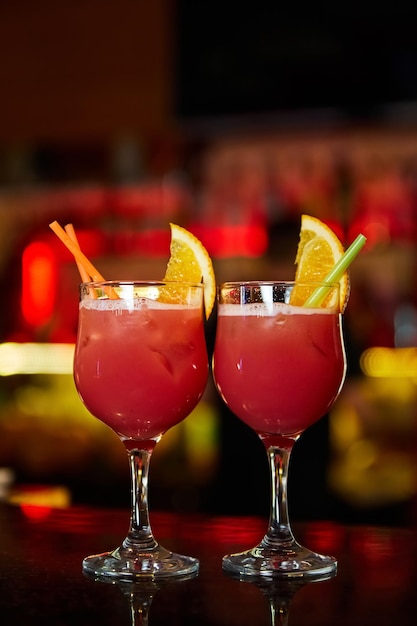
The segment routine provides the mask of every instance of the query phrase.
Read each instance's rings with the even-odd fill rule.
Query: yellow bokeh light
[[[400,348],[372,347],[367,350],[361,355],[360,362],[361,369],[366,376],[375,377],[406,378],[411,378],[417,380],[417,347]]]
[[[0,376],[7,376],[25,374],[71,374],[73,369],[74,345],[70,344],[28,343],[17,343],[9,342],[0,344]]]

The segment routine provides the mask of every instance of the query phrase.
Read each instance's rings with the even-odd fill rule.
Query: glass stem
[[[144,601],[139,604],[136,604],[133,599],[130,604],[131,616],[131,626],[148,626],[149,620],[150,607],[152,600],[152,596],[148,601]]]
[[[149,517],[148,500],[148,480],[151,452],[147,450],[132,449],[128,451],[131,476],[131,513],[129,531],[127,536],[123,543],[124,548],[144,550],[154,550],[158,545],[152,533]]]
[[[269,523],[267,533],[262,543],[270,547],[274,547],[293,544],[295,540],[291,530],[288,512],[287,491],[288,468],[292,446],[283,448],[276,446],[269,446],[267,450],[270,471],[271,483],[271,503]]]
[[[284,601],[285,602],[280,602],[271,598],[270,601],[270,620],[271,626],[288,626],[289,614],[289,603]]]

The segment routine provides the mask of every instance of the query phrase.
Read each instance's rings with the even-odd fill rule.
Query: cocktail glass
[[[218,318],[213,363],[213,374],[218,391],[233,413],[254,430],[264,443],[268,456],[271,481],[271,507],[267,533],[256,547],[238,554],[226,555],[223,559],[223,570],[244,576],[281,576],[314,577],[335,572],[338,564],[333,557],[318,554],[301,546],[294,537],[289,520],[287,501],[287,477],[291,450],[302,432],[326,413],[338,395],[345,377],[346,365],[339,310],[338,284],[333,285],[323,308],[308,308],[290,304],[295,282],[229,282],[220,286],[218,297]],[[313,291],[318,285],[301,285],[297,282],[297,289]]]
[[[74,379],[81,399],[92,415],[108,425],[120,438],[127,450],[131,475],[131,514],[128,534],[120,546],[113,551],[87,557],[83,561],[83,570],[100,578],[107,577],[128,580],[148,578],[158,580],[170,577],[181,577],[198,572],[199,562],[195,558],[174,553],[158,544],[152,533],[148,507],[148,479],[151,454],[164,432],[185,418],[197,404],[205,388],[208,375],[208,362],[203,323],[203,286],[199,284],[168,282],[107,282],[83,283],[80,288],[79,322],[74,363]]]

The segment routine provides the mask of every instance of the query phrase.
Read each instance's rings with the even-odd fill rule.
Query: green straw
[[[333,283],[338,283],[344,273],[366,243],[366,237],[360,233],[357,237],[334,266],[322,282],[323,284],[316,288],[306,301],[303,306],[308,307],[316,307],[320,306],[331,289]]]

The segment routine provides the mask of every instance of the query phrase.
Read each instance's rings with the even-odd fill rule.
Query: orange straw
[[[48,225],[70,251],[73,255],[78,265],[78,262],[82,267],[88,278],[87,282],[89,282],[91,276],[91,281],[96,282],[100,282],[105,281],[105,279],[84,254],[79,247],[78,243],[75,243],[63,228],[59,225],[57,221],[55,221]],[[112,288],[105,289],[105,290],[110,299],[118,299],[118,295]]]
[[[91,282],[91,278],[87,271],[84,267],[79,260],[75,259],[80,275],[81,279],[83,283]],[[77,236],[74,228],[71,223],[65,226],[65,231],[73,242],[74,242],[80,250],[80,248]],[[90,297],[97,300],[97,293],[95,289],[91,287],[90,292]]]
[[[75,260],[79,271],[82,282],[87,283],[85,282],[90,282],[91,278],[90,275],[80,261],[76,258]],[[76,235],[75,230],[72,224],[67,224],[65,227],[65,231],[73,242],[77,245],[78,248],[80,249],[79,243]]]

